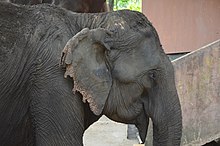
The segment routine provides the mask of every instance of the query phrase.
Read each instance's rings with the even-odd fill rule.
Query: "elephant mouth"
[[[105,108],[103,114],[110,118],[111,120],[122,123],[129,124],[135,124],[135,120],[137,119],[138,115],[140,115],[141,114],[143,109],[139,107],[143,105],[139,102],[136,102],[131,105],[129,106],[128,107],[126,111],[124,108],[116,108],[115,110],[111,111]],[[140,108],[137,108],[138,107]]]
[[[143,90],[145,91],[141,94],[140,98],[141,97],[140,103],[141,102],[142,109],[140,113],[136,118],[133,124],[137,127],[139,134],[139,138],[140,138],[139,142],[143,144],[144,143],[145,143],[147,135],[149,123],[150,117],[148,110],[149,112],[149,105],[146,105],[145,103],[147,99],[148,102],[149,98],[149,95],[148,90]]]
[[[104,116],[105,115],[112,120],[118,122],[128,124],[132,124],[136,125],[137,129],[138,129],[140,138],[143,143],[144,143],[147,135],[149,121],[149,117],[147,114],[146,109],[144,106],[144,100],[146,100],[148,93],[146,90],[143,90],[142,86],[138,86],[141,84],[136,85],[135,87],[136,91],[135,93],[130,91],[124,91],[124,89],[128,89],[131,85],[134,89],[134,84],[132,84],[128,86],[127,84],[126,86],[120,82],[115,81],[114,83],[113,81],[113,86],[106,103],[103,112]],[[120,106],[116,105],[116,103],[120,103]]]
[[[137,127],[139,134],[140,139],[139,142],[143,144],[144,143],[145,143],[147,135],[149,122],[149,117],[146,113],[144,109],[136,119],[134,123],[133,124]]]
[[[111,115],[105,114],[107,117],[114,121],[127,124],[133,124],[137,127],[139,134],[139,138],[140,138],[139,142],[141,143],[145,143],[147,135],[149,122],[149,117],[146,113],[144,109],[144,107],[143,107],[141,112],[138,114],[139,115],[130,119],[131,120],[126,119],[126,120],[121,118],[121,117],[118,116],[118,114],[113,114]],[[141,104],[142,106],[144,105],[142,104]]]

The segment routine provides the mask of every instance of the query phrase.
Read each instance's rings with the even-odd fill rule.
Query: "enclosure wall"
[[[161,0],[142,0],[143,5],[142,8],[143,13],[146,15],[156,28],[159,34],[162,44],[164,48],[167,53],[172,53],[189,52],[201,47],[216,40],[220,38],[220,0]]]

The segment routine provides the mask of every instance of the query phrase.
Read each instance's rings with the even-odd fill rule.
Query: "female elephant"
[[[59,145],[82,145],[82,138],[84,130],[95,121],[103,114],[114,120],[119,122],[135,124],[138,128],[142,139],[144,141],[147,131],[149,117],[152,119],[154,128],[154,145],[176,146],[180,144],[182,126],[181,111],[174,81],[173,67],[162,49],[158,36],[155,29],[143,14],[127,10],[114,12],[94,14],[85,14],[73,13],[57,7],[48,5],[26,6],[19,6],[8,3],[0,2],[0,9],[0,85],[0,143],[3,145]],[[63,52],[61,61],[64,66],[60,66],[60,56],[63,49]],[[67,80],[63,77],[64,73]],[[74,90],[72,94],[72,86]]]
[[[103,12],[107,11],[107,7],[106,0],[5,0],[7,1],[18,4],[27,5],[31,5],[42,4],[44,3],[56,5],[58,6],[74,12],[87,13],[92,13]]]

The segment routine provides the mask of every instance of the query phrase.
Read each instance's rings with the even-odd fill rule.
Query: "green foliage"
[[[114,0],[114,10],[128,9],[133,10],[140,11],[141,13],[141,8],[142,2],[141,0]]]

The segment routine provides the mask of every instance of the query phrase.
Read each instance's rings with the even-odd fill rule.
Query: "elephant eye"
[[[155,79],[156,77],[155,73],[154,72],[150,72],[152,73],[149,73],[149,77],[152,79]]]
[[[150,78],[154,80],[156,79],[156,70],[152,70],[148,72],[149,79]]]

